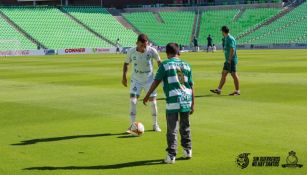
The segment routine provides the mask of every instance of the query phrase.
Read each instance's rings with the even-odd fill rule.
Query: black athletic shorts
[[[236,64],[232,61],[230,65],[227,61],[224,63],[223,71],[224,70],[225,70],[229,72],[229,73],[233,73],[237,71]]]

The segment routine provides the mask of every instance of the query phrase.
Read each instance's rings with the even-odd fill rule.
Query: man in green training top
[[[210,91],[217,94],[221,94],[222,88],[225,83],[228,73],[232,73],[231,74],[233,78],[235,87],[235,91],[229,94],[230,95],[240,95],[239,84],[239,78],[237,72],[236,67],[238,63],[238,59],[236,49],[236,41],[234,37],[229,34],[229,29],[227,26],[223,26],[221,29],[223,37],[224,44],[223,45],[225,57],[225,61],[222,73],[222,75],[218,88]]]
[[[189,115],[194,112],[194,96],[192,75],[192,71],[190,65],[179,59],[179,48],[178,44],[174,43],[169,43],[166,47],[166,52],[168,59],[162,62],[158,70],[153,83],[152,84],[143,101],[145,105],[148,101],[151,93],[155,90],[161,81],[163,81],[163,88],[166,98],[166,108],[167,130],[167,142],[168,146],[166,150],[167,154],[166,159],[163,161],[166,163],[175,163],[176,156],[177,152],[177,126],[179,121],[179,129],[181,137],[181,144],[183,148],[183,158],[190,159],[192,156],[192,150],[191,139],[190,126]]]

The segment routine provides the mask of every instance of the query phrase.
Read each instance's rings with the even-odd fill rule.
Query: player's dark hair
[[[229,33],[230,29],[226,26],[222,26],[221,31],[227,34]]]
[[[166,53],[170,55],[179,55],[180,53],[179,49],[179,45],[176,43],[168,43],[166,46]]]
[[[148,41],[148,36],[144,34],[140,34],[138,37],[137,41],[143,43],[149,42]]]

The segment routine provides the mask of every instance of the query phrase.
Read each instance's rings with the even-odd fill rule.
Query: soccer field
[[[165,103],[161,85],[158,93],[159,119],[162,133],[147,131],[140,137],[131,137],[122,133],[129,127],[129,89],[121,85],[122,67],[125,55],[84,55],[29,57],[14,57],[0,58],[0,165],[0,175],[7,175],[110,175],[188,175],[237,175],[241,174],[256,175],[286,175],[307,174],[307,50],[239,50],[238,54],[239,58],[238,72],[241,80],[241,96],[227,96],[233,89],[232,79],[229,75],[222,95],[210,94],[209,89],[216,88],[220,78],[220,73],[223,66],[223,53],[183,53],[181,58],[192,65],[195,88],[195,112],[191,117],[193,156],[192,160],[180,160],[183,149],[179,148],[176,164],[168,165],[160,163],[165,157],[166,140]],[[280,156],[280,167],[252,167],[253,156]],[[151,129],[151,118],[149,106],[144,106],[139,100],[137,120],[145,124],[145,128]],[[281,165],[286,163],[286,158],[291,150],[295,151],[299,164],[303,164],[304,168],[282,168]],[[236,157],[242,153],[249,153],[249,166],[241,170],[236,164]],[[161,54],[164,60],[166,55]]]

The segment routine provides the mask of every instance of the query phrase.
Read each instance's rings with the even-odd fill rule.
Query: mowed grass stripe
[[[126,175],[135,174],[188,174],[197,175],[226,174],[235,175],[244,173],[262,175],[273,174],[306,174],[306,169],[256,168],[250,166],[244,170],[239,169],[235,164],[235,157],[242,152],[251,152],[250,159],[254,156],[281,156],[281,164],[285,163],[289,151],[293,150],[297,152],[299,163],[307,164],[306,139],[307,88],[306,83],[307,50],[240,50],[238,68],[241,81],[241,96],[234,97],[210,95],[209,89],[216,88],[223,64],[223,53],[182,53],[182,58],[191,64],[195,81],[196,103],[196,113],[191,117],[193,144],[193,159],[189,161],[178,160],[176,164],[171,166],[158,163],[165,155],[166,140],[165,103],[162,99],[158,101],[159,109],[159,118],[163,132],[157,133],[147,131],[142,137],[132,138],[122,135],[129,123],[129,89],[121,86],[122,65],[126,55],[80,55],[33,57],[9,57],[1,59],[0,68],[0,139],[0,174],[48,174],[64,175],[69,174],[79,175],[110,174],[122,174]],[[151,130],[151,119],[149,106],[143,106],[139,100],[137,119],[145,124],[145,129]],[[222,92],[225,96],[234,89],[230,75]],[[161,86],[159,92],[159,99],[164,97]],[[178,159],[181,155],[181,147],[178,153]],[[23,169],[32,167],[32,171]],[[161,54],[164,60],[166,55]]]

